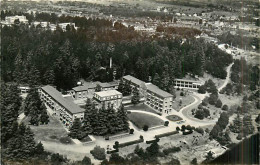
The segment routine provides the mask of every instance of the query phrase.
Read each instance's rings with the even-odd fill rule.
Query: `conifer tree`
[[[102,87],[101,88],[100,84],[97,84],[95,88],[95,92],[100,92]]]
[[[92,126],[91,122],[93,116],[94,118],[93,111],[94,111],[93,106],[93,102],[92,104],[90,99],[87,99],[85,107],[84,115],[83,124],[83,129],[86,134],[91,134],[93,129],[92,130]]]
[[[123,94],[124,94],[124,83],[122,79],[121,78],[119,82],[118,89],[117,90]]]
[[[42,104],[43,108],[41,109],[43,109],[40,115],[40,120],[41,124],[48,124],[49,122],[49,117],[47,113],[46,108],[44,104]]]
[[[33,133],[30,128],[31,127],[26,127],[25,132],[23,138],[23,151],[25,155],[25,156],[32,157],[34,156],[35,148],[34,134]]]
[[[78,138],[78,137],[80,133],[81,127],[81,123],[79,119],[80,118],[76,118],[73,122],[73,123],[70,129],[69,135],[70,137],[75,139]]]
[[[127,96],[131,94],[132,90],[130,83],[130,81],[128,81],[124,83],[123,94],[125,96]]]
[[[139,103],[140,101],[140,97],[139,92],[136,86],[133,90],[133,95],[131,99],[131,103],[135,105]]]
[[[96,135],[103,135],[107,134],[108,131],[106,126],[107,124],[107,114],[104,104],[100,110],[99,108],[98,119],[98,124],[95,129],[95,131],[94,129]]]
[[[36,88],[32,88],[29,92],[28,95],[25,100],[24,105],[23,103],[23,108],[25,115],[30,117],[30,123],[34,125],[38,125],[41,121],[42,124],[48,124],[49,120],[49,117],[47,113],[47,110],[44,104],[41,100]]]
[[[41,140],[35,147],[35,154],[38,155],[42,155],[44,152],[44,148],[42,142],[41,144]]]
[[[121,107],[119,109],[117,113],[118,127],[118,131],[127,130],[129,129],[129,125],[128,120],[129,120],[127,114],[126,110],[125,110],[123,105],[121,105]]]
[[[90,123],[92,130],[92,134],[98,135],[97,134],[97,130],[96,132],[98,125],[99,127],[99,116],[98,109],[94,106],[96,105],[92,104],[92,117],[90,119]]]
[[[116,133],[118,125],[117,117],[115,111],[113,107],[113,105],[108,105],[108,107],[106,111],[107,114],[106,119],[107,120],[106,125],[108,133],[112,134]]]

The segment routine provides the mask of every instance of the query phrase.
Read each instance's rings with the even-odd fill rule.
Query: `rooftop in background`
[[[95,88],[97,85],[98,84],[103,88],[107,88],[116,86],[117,84],[118,86],[118,82],[116,82],[102,83],[98,81],[92,82],[85,82],[84,80],[83,85],[72,88],[73,90],[78,91],[86,91],[86,90]]]
[[[108,90],[110,91],[106,91],[96,92],[97,95],[101,97],[104,97],[116,95],[122,95],[122,93],[121,93],[116,90]]]
[[[157,86],[150,83],[146,83],[147,90],[151,91],[156,94],[164,98],[169,97],[171,97],[174,96],[169,93],[162,90],[158,87]]]
[[[63,95],[53,87],[49,85],[42,87],[42,90],[49,94],[49,95],[67,110],[71,113],[73,114],[77,113],[84,112],[84,109],[81,108],[75,104],[69,99],[67,99],[61,96]]]
[[[123,78],[136,84],[141,85],[142,83],[146,83],[130,75],[127,75],[123,77]]]

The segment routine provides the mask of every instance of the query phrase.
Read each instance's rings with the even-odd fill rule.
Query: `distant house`
[[[10,24],[10,25],[15,23],[15,20],[19,20],[20,23],[28,24],[28,19],[27,21],[26,16],[21,15],[23,16],[14,15],[16,16],[6,16],[5,18],[5,22],[6,24]]]
[[[54,115],[61,121],[64,126],[69,127],[70,127],[75,119],[78,118],[82,121],[84,117],[84,109],[81,108],[72,101],[72,99],[68,99],[62,96],[62,94],[53,87],[49,85],[37,89],[39,90],[41,100],[45,103],[54,111]]]
[[[107,91],[95,92],[93,96],[93,100],[96,102],[97,108],[102,108],[100,107],[105,106],[106,109],[109,105],[113,106],[114,109],[118,109],[121,106],[122,102],[122,93],[121,93],[116,90],[109,90]]]
[[[20,86],[18,87],[22,94],[23,93],[28,93],[31,88],[28,86]]]

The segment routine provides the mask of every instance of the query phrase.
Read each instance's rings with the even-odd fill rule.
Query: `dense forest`
[[[75,86],[77,81],[82,78],[88,80],[111,81],[113,78],[113,72],[116,71],[116,79],[120,79],[123,75],[130,74],[144,81],[152,80],[154,84],[168,91],[168,87],[173,83],[174,78],[182,78],[188,73],[193,76],[197,75],[201,76],[205,71],[216,77],[222,78],[226,77],[225,67],[232,62],[232,57],[219,49],[215,46],[202,40],[191,37],[184,40],[179,37],[169,40],[166,38],[154,38],[142,35],[130,27],[125,27],[121,23],[117,22],[113,24],[107,20],[79,18],[73,17],[71,21],[75,23],[78,18],[80,21],[75,25],[79,27],[76,31],[73,26],[68,25],[65,31],[58,27],[54,32],[36,25],[36,27],[22,24],[9,27],[5,25],[2,29],[2,41],[1,45],[2,61],[2,77],[5,82],[10,82],[14,81],[20,84],[38,85],[45,84],[53,84],[59,89],[67,90]],[[111,56],[113,60],[113,68],[108,68]]]

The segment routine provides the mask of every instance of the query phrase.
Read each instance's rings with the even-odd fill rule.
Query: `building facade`
[[[132,88],[137,87],[137,88],[142,95],[144,96],[145,100],[145,102],[144,103],[160,113],[167,113],[171,111],[172,109],[173,97],[174,96],[169,93],[162,90],[158,87],[157,86],[152,84],[153,83],[146,83],[132,76],[128,75],[123,77],[123,81],[126,82],[130,82],[130,86],[131,84]]]
[[[70,100],[63,97],[61,93],[54,88],[54,87],[48,85],[38,89],[40,96],[41,100],[46,104],[54,111],[54,115],[60,120],[63,125],[69,128],[72,124],[75,119],[78,118],[82,121],[84,117],[84,109],[81,108],[75,104]]]
[[[146,85],[147,89],[146,87],[145,104],[147,105],[154,109],[160,113],[167,113],[172,111],[172,109],[173,95],[172,95],[169,93],[162,90],[158,87],[150,83],[147,83]]]
[[[197,89],[202,85],[201,82],[197,81],[188,80],[182,79],[175,79],[174,83],[174,87],[177,88],[182,88],[193,89]]]
[[[105,106],[106,109],[109,105],[113,106],[114,110],[115,109],[121,108],[120,107],[122,103],[122,93],[121,93],[116,90],[106,90],[108,91],[95,92],[93,98],[93,99],[96,103],[96,107],[98,108],[102,108],[100,107]]]
[[[118,88],[118,82],[100,83],[102,82],[97,81],[95,82],[86,82],[81,85],[78,86],[71,89],[70,93],[75,100],[80,99],[92,98],[94,93],[97,86],[98,85],[100,85],[102,91],[114,90]]]

